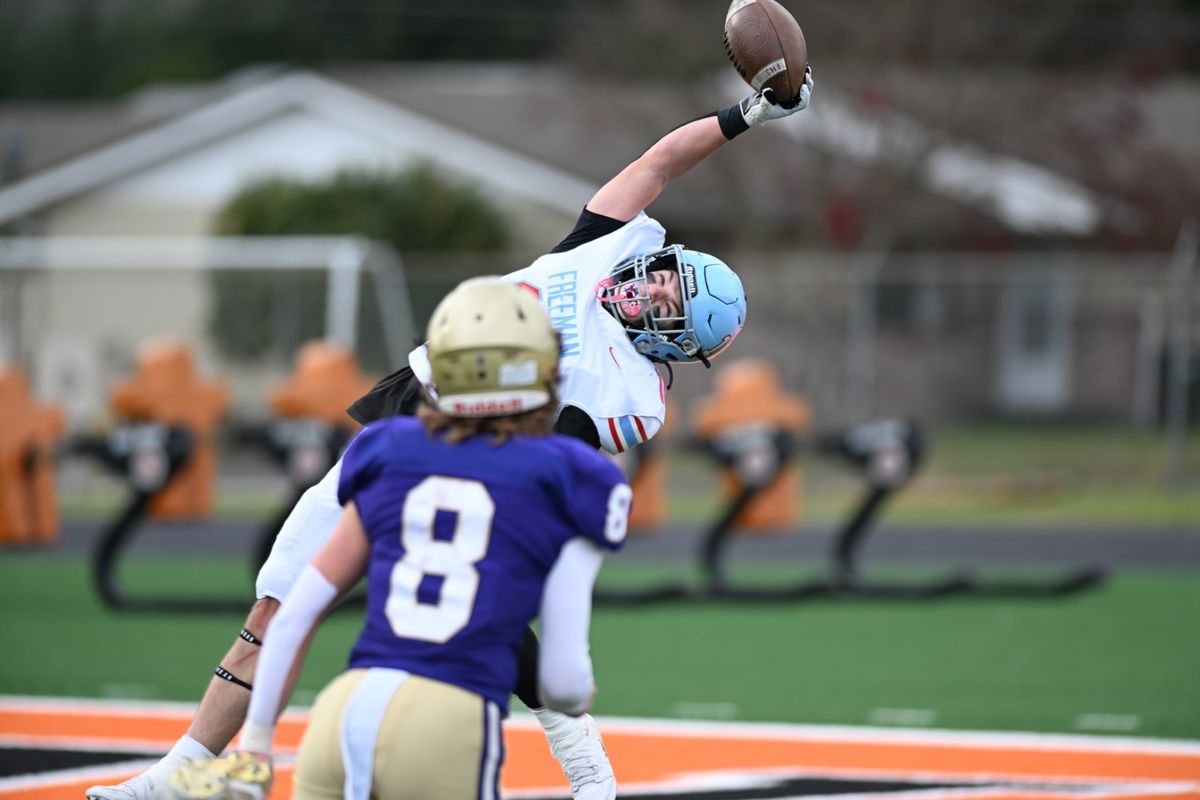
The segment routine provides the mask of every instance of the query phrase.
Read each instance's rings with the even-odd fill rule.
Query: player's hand
[[[814,85],[811,68],[806,66],[804,83],[796,96],[787,101],[780,101],[776,98],[772,89],[768,88],[743,100],[740,105],[742,115],[747,124],[752,127],[763,124],[769,121],[783,118],[804,110],[809,106]]]

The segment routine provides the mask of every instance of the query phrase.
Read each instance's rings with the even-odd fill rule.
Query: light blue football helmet
[[[680,245],[671,245],[661,250],[629,258],[614,266],[599,295],[601,301],[610,304],[640,302],[640,318],[628,320],[615,313],[638,352],[653,360],[668,363],[702,362],[709,367],[709,360],[724,351],[743,328],[746,316],[746,297],[741,281],[729,266],[713,255],[685,249]],[[647,279],[648,273],[664,269],[676,269],[682,293],[682,316],[657,318],[650,303]]]

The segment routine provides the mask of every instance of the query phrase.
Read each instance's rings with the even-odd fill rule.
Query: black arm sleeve
[[[582,212],[573,230],[557,245],[549,252],[556,253],[568,251],[613,232],[624,226],[627,222],[592,212],[585,207]]]
[[[563,407],[554,427],[555,432],[561,434],[578,438],[598,450],[601,446],[599,435],[592,419],[583,411],[575,406],[568,405]]]

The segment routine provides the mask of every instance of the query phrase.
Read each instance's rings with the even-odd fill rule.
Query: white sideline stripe
[[[0,778],[0,791],[26,790],[68,782],[91,780],[101,781],[123,775],[143,772],[157,762],[158,759],[141,759],[103,765],[66,769],[52,772],[40,773],[34,776],[20,776]]]
[[[0,747],[29,747],[44,749],[49,745],[60,744],[67,745],[74,750],[90,751],[143,753],[160,751],[165,755],[174,743],[163,740],[126,740],[118,741],[96,738],[79,738],[54,734],[32,735],[18,735],[0,734]]]
[[[90,737],[67,734],[43,734],[21,735],[0,734],[0,747],[29,747],[37,749],[65,749],[116,752],[160,752],[165,755],[176,742],[177,738],[166,737],[161,739],[130,739],[116,740],[99,737]],[[298,751],[298,746],[284,747],[277,745],[274,752],[285,757],[293,754]]]
[[[26,776],[19,775],[0,779],[0,791],[6,792],[40,788],[69,782],[84,781],[96,781],[98,785],[106,785],[102,782],[142,772],[157,763],[159,759],[140,759],[108,764],[66,769]],[[283,767],[290,768],[294,760],[285,755],[276,759],[276,768]]]
[[[1145,794],[1166,795],[1197,791],[1200,787],[1198,782],[1157,780],[1152,778],[1098,778],[1094,776],[1043,776],[1024,773],[1004,773],[974,774],[941,770],[934,772],[903,772],[903,780],[932,783],[950,780],[968,785],[955,789],[915,789],[907,791],[886,793],[888,797],[897,794],[910,797],[931,794],[936,797],[998,793],[1008,795],[1033,792],[1041,794],[1044,787],[1055,787],[1048,792],[1061,795],[1072,792],[1089,797],[1126,796],[1130,794]],[[661,781],[631,784],[623,791],[653,793],[665,791],[728,789],[771,785],[781,779],[841,777],[864,780],[896,780],[896,768],[809,767],[774,766],[705,772],[683,772],[672,775],[667,788]],[[837,797],[880,797],[879,792],[842,795]]]
[[[694,721],[613,716],[596,718],[606,731],[633,734],[663,734],[698,737],[715,734],[747,739],[777,738],[796,741],[833,740],[852,742],[907,743],[968,747],[1021,747],[1029,749],[1075,749],[1084,751],[1200,755],[1200,740],[1021,732],[963,731],[940,729],[881,728],[876,727],[778,723]],[[0,711],[10,710],[31,712],[70,709],[83,713],[110,713],[172,717],[182,712],[191,715],[197,706],[191,703],[104,700],[0,695]],[[532,714],[513,714],[504,724],[515,729],[541,731],[541,726]],[[301,709],[289,709],[285,717],[299,721],[306,716]]]
[[[905,791],[871,792],[836,795],[837,800],[880,800],[884,798],[904,798],[908,800],[918,800],[922,798],[985,798],[994,796],[1011,797],[1015,794],[1052,794],[1064,797],[1070,796],[1070,789],[1046,792],[1026,779],[1028,785],[986,786],[949,789],[916,789]],[[1171,783],[1117,783],[1097,784],[1093,781],[1080,786],[1076,796],[1090,800],[1112,797],[1128,798],[1131,794],[1167,797],[1196,791],[1197,784]],[[685,791],[739,790],[771,785],[771,781],[755,780],[733,783],[726,782],[688,781],[685,776],[683,781],[622,783],[622,792],[643,795],[668,794],[676,796]],[[505,791],[505,798],[542,797],[561,794],[560,785]],[[945,780],[945,774],[922,778],[912,775],[904,775],[907,780]],[[776,800],[812,800],[812,795],[779,796]],[[786,772],[786,777],[804,777],[802,772]],[[879,776],[895,778],[897,774],[893,770]],[[823,771],[815,777],[828,777],[835,773]],[[852,777],[867,777],[865,773],[846,773]],[[1055,780],[1057,786],[1068,782]]]
[[[59,710],[70,710],[81,715],[147,716],[168,719],[180,718],[188,721],[198,709],[198,703],[190,702],[120,698],[78,698],[11,695],[0,695],[0,711],[14,711],[34,713],[42,713]],[[280,721],[302,721],[307,719],[308,706],[289,705],[282,714]]]
[[[199,704],[192,702],[135,700],[131,699],[108,699],[4,695],[0,695],[0,707],[5,710],[28,711],[35,712],[68,708],[82,713],[129,714],[145,714],[155,716],[170,717],[182,713],[190,715],[194,713]]]
[[[1028,749],[1075,749],[1084,751],[1200,755],[1200,741],[1180,739],[1119,737],[1027,732],[953,730],[776,723],[692,721],[625,717],[596,717],[605,731],[633,734],[665,734],[700,737],[712,734],[748,739],[780,738],[798,741],[820,740],[829,741],[929,744],[970,747],[1022,747]],[[516,728],[538,730],[540,726],[532,715],[515,714],[505,723]]]

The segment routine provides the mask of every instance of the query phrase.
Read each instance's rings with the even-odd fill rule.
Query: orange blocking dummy
[[[159,518],[189,518],[206,516],[212,512],[217,459],[214,439],[216,424],[228,406],[229,396],[226,386],[220,382],[202,382],[196,373],[192,355],[184,344],[173,341],[160,341],[144,347],[139,355],[136,374],[113,389],[110,400],[117,415],[134,422],[151,422],[186,428],[191,434],[194,442],[191,457],[151,502],[148,513]]]
[[[54,441],[65,429],[64,415],[57,407],[37,406],[31,397],[25,375],[18,368],[0,366],[0,466],[0,544],[27,544],[53,542],[57,536],[59,525],[55,496],[52,451]]]
[[[330,426],[355,430],[360,426],[346,412],[346,408],[372,388],[374,382],[363,376],[356,357],[351,353],[329,342],[315,341],[305,345],[298,354],[294,371],[287,381],[273,390],[269,401],[273,410],[279,417],[287,419],[317,419]]]
[[[747,359],[729,363],[716,374],[716,392],[699,399],[693,409],[692,420],[695,432],[708,441],[723,437],[760,437],[786,431],[799,437],[807,434],[811,426],[811,417],[808,405],[802,397],[785,394],[780,387],[776,370],[766,361]],[[746,530],[767,530],[793,527],[799,520],[800,511],[799,472],[793,464],[782,464],[775,478],[756,495],[736,519],[735,525]],[[733,470],[728,468],[722,478],[724,491],[731,499],[741,493],[743,485]]]

